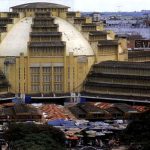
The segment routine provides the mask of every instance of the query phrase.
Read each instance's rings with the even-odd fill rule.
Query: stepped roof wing
[[[52,47],[56,46],[63,47],[65,46],[65,42],[61,41],[53,41],[51,42],[29,42],[29,46],[30,48],[33,47]]]
[[[132,51],[129,51],[128,54],[128,58],[132,58],[145,57],[149,57],[150,55],[150,50],[140,50],[134,51],[136,50]]]
[[[107,67],[116,68],[120,68],[135,69],[148,69],[149,71],[150,67],[150,62],[145,63],[143,62],[131,62],[123,61],[125,62],[121,61],[105,61],[94,65],[94,67]]]
[[[94,27],[98,26],[94,23],[84,23],[83,22],[82,27],[94,26]]]
[[[60,32],[32,32],[31,31],[30,36],[61,36],[63,34]]]
[[[118,41],[119,40],[101,40],[99,41],[98,42],[98,46],[102,46],[100,45],[104,46],[108,45],[109,46],[113,45],[116,46],[119,44]]]
[[[70,8],[67,6],[58,4],[45,2],[37,2],[33,3],[28,3],[15,6],[11,7],[12,9],[16,9],[20,8],[24,9],[29,8],[34,8],[32,9],[37,8]]]
[[[88,34],[93,35],[107,35],[107,31],[92,31]]]

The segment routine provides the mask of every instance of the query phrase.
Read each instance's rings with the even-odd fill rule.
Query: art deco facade
[[[115,39],[115,34],[112,32],[104,31],[102,23],[93,23],[91,18],[87,17],[81,17],[80,12],[69,12],[66,6],[49,3],[30,3],[12,7],[12,12],[0,12],[0,70],[2,75],[0,85],[0,93],[4,93],[7,92],[24,94],[43,93],[61,93],[80,92],[83,88],[83,82],[85,81],[86,77],[90,70],[92,65],[108,60],[125,61],[128,59],[127,57],[126,38]],[[9,87],[4,89],[4,78],[7,78],[8,83],[5,82],[5,87]]]

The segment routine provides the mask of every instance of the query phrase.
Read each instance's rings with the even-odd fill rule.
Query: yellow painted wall
[[[66,16],[66,12],[59,12],[59,16],[58,17],[65,19],[66,19],[67,15]]]
[[[86,23],[92,23],[92,17],[86,17]]]
[[[104,25],[102,24],[98,24],[97,27],[97,31],[103,31],[104,29]]]
[[[72,92],[78,92],[82,89],[82,85],[84,81],[85,80],[87,75],[90,70],[90,69],[94,62],[94,57],[92,56],[73,56],[73,53],[69,53],[71,54],[67,57],[67,65],[68,63],[67,72],[68,72],[67,76],[67,80],[68,84],[67,85],[67,89],[71,91]]]
[[[76,13],[76,17],[81,17],[81,14],[78,10]]]
[[[19,18],[21,19],[25,17],[25,13],[23,12],[19,12]]]
[[[115,38],[115,33],[112,31],[108,31],[107,38],[107,40],[114,40]]]
[[[0,17],[7,17],[7,13],[5,12],[0,12]]]
[[[7,34],[5,31],[4,33],[0,33],[0,43],[1,43],[3,39],[4,39]]]

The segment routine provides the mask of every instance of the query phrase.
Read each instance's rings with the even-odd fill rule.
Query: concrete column
[[[27,76],[27,80],[26,78],[27,82],[26,81],[27,84],[27,93],[31,93],[31,75],[30,66],[30,62],[29,51],[28,51],[27,64],[27,74],[26,72]]]
[[[66,57],[66,49],[65,47],[64,56],[64,74],[63,72],[64,79],[63,83],[64,87],[63,85],[64,89],[64,92],[67,92],[67,84],[68,86],[67,81],[67,69],[68,71],[67,66],[68,68],[66,61],[67,57],[66,59],[67,55]]]
[[[25,69],[24,60],[24,53],[20,53],[20,65],[19,63],[20,68],[19,73],[20,71],[20,82],[19,80],[20,88],[20,93],[23,94],[25,93],[24,88],[25,82],[24,78],[25,80],[24,73],[24,67]]]
[[[73,53],[71,51],[69,54],[69,62],[68,66],[70,69],[70,81],[69,79],[70,87],[70,91],[73,91],[73,80],[74,82],[73,76],[73,72],[74,62],[72,61],[74,61],[73,57]]]
[[[97,62],[98,58],[98,42],[91,42],[91,46],[93,50],[95,57],[95,62]]]
[[[41,63],[40,65],[40,93],[43,93],[43,75]]]
[[[52,79],[51,84],[52,92],[54,92],[54,69],[53,64],[52,62],[52,66],[51,70],[52,68],[51,77],[51,81]]]

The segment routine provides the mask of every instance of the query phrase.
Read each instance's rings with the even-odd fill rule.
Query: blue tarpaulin
[[[56,126],[60,126],[71,127],[69,128],[74,127],[75,127],[75,125],[74,121],[70,121],[62,119],[58,119],[56,120],[50,121],[49,120],[48,125]]]
[[[13,101],[11,102],[16,103],[20,103],[20,100],[17,98],[15,98],[11,100]]]
[[[56,119],[58,120],[48,121],[48,125],[57,126],[62,126],[63,119]]]
[[[86,98],[80,98],[80,103],[85,103],[86,102]]]
[[[25,96],[25,103],[27,104],[31,103],[31,97],[29,96]]]

